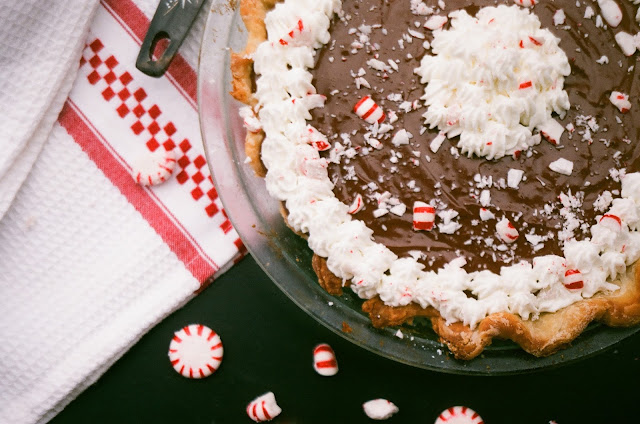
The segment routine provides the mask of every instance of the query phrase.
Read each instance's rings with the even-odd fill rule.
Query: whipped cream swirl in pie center
[[[450,138],[460,135],[457,146],[462,154],[496,159],[522,151],[540,142],[540,136],[534,136],[533,129],[543,127],[552,119],[552,111],[563,117],[570,106],[568,95],[563,89],[564,79],[571,71],[567,56],[559,46],[560,40],[548,30],[542,28],[538,17],[527,9],[511,6],[481,8],[473,18],[464,9],[450,13],[451,27],[447,30],[436,29],[431,46],[433,55],[425,55],[416,71],[426,86],[423,99],[428,108],[424,114],[425,122],[430,128],[436,127]]]

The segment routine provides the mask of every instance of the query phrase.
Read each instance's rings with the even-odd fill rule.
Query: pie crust
[[[597,321],[611,327],[629,327],[640,323],[640,267],[635,264],[628,267],[625,274],[620,276],[612,283],[620,286],[620,290],[612,293],[599,293],[588,299],[583,299],[553,313],[543,313],[535,320],[525,320],[509,312],[494,313],[487,316],[474,328],[459,322],[448,324],[434,307],[423,308],[414,302],[406,306],[394,307],[385,305],[378,296],[363,302],[362,310],[368,314],[374,327],[380,328],[411,323],[415,317],[425,317],[430,319],[433,329],[458,360],[470,360],[482,353],[485,347],[490,345],[494,338],[512,340],[528,353],[540,357],[548,356],[567,346],[592,322]],[[240,12],[248,32],[248,40],[244,52],[233,52],[231,56],[232,86],[231,96],[251,107],[258,103],[252,94],[254,90],[254,78],[251,55],[259,44],[268,38],[264,20],[267,13],[279,0],[241,0]],[[320,285],[331,295],[341,295],[345,283],[328,269],[325,258],[314,254],[312,264]],[[256,133],[246,132],[245,151],[257,176],[262,177],[266,176],[266,169],[261,160],[261,145],[265,134],[261,131]],[[283,204],[281,210],[286,223],[287,211]]]

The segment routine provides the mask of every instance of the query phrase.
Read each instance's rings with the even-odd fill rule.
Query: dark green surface
[[[519,376],[495,377],[467,377],[441,374],[409,367],[377,356],[348,342],[320,325],[295,306],[269,279],[250,256],[235,266],[195,299],[151,330],[94,385],[82,394],[54,419],[51,423],[251,423],[245,412],[246,403],[266,391],[273,391],[283,412],[273,423],[349,423],[370,422],[362,412],[361,403],[379,396],[391,400],[401,409],[388,423],[432,423],[443,409],[460,404],[473,408],[481,414],[487,424],[502,423],[548,423],[553,419],[559,424],[582,423],[640,422],[635,407],[638,390],[626,387],[625,380],[635,384],[640,377],[640,334],[631,337],[604,354],[554,370]],[[221,368],[212,376],[204,380],[188,380],[177,374],[171,367],[167,358],[168,344],[174,331],[190,323],[202,323],[215,329],[222,336],[225,352]],[[319,342],[329,342],[337,353],[340,372],[334,377],[322,377],[314,373],[311,363],[311,349]]]

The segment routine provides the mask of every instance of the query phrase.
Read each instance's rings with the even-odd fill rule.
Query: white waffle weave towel
[[[141,41],[159,0],[25,0],[0,1],[0,124],[4,130],[0,138],[0,373],[0,424],[46,422],[91,384],[151,327],[192,297],[212,277],[226,270],[242,253],[242,245],[223,210],[205,161],[198,125],[195,70],[207,4],[165,78],[155,79],[139,73],[134,65]],[[175,152],[178,163],[169,182],[149,188],[138,186],[131,176],[140,157],[158,149]]]

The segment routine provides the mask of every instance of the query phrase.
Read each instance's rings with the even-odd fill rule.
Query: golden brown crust
[[[523,320],[516,315],[506,312],[492,314],[483,319],[474,330],[461,323],[447,324],[437,311],[431,307],[424,309],[414,304],[396,308],[387,306],[378,298],[370,299],[363,304],[363,310],[368,313],[374,326],[379,327],[398,325],[409,322],[416,316],[423,316],[431,318],[433,329],[454,354],[457,359],[472,359],[481,353],[485,347],[491,344],[494,338],[509,339],[517,343],[526,351],[536,356],[547,356],[566,346],[580,334],[593,321],[599,321],[610,326],[630,326],[640,323],[640,266],[629,267],[626,275],[616,281],[622,288],[613,294],[598,294],[592,298],[577,302],[554,313],[545,313],[536,320]]]
[[[342,280],[330,271],[328,269],[326,265],[326,259],[314,254],[312,261],[312,266],[318,278],[318,283],[330,294],[338,296],[342,294]]]
[[[513,340],[526,351],[536,356],[547,356],[566,346],[573,340],[593,321],[598,321],[610,326],[630,326],[640,323],[640,266],[628,267],[627,274],[615,282],[622,288],[613,294],[598,294],[592,298],[580,301],[553,313],[545,313],[536,320],[523,320],[516,315],[506,312],[493,314],[486,317],[473,329],[461,323],[448,324],[433,307],[423,308],[416,304],[399,307],[386,306],[379,297],[364,301],[362,310],[368,313],[373,325],[378,328],[409,323],[416,317],[430,317],[433,329],[458,359],[469,360],[479,355],[496,338]],[[245,52],[232,54],[231,64],[233,79],[233,96],[241,102],[253,106],[257,103],[253,95],[253,63],[249,56],[253,53],[260,42],[266,40],[265,15],[280,0],[242,0],[241,13],[249,34]],[[312,264],[320,285],[331,295],[342,295],[343,281],[328,269],[326,259],[314,254]],[[248,133],[246,138],[245,149],[257,176],[264,177],[266,170],[260,158],[261,146],[265,133]],[[287,217],[286,207],[281,210],[285,222]]]
[[[244,51],[239,53],[233,52],[231,56],[232,88],[231,95],[241,102],[253,107],[258,103],[253,95],[253,61],[250,57],[260,43],[266,40],[267,36],[264,21],[267,12],[274,7],[278,0],[242,0],[240,7],[240,12],[248,32],[248,39]],[[261,159],[260,154],[264,133],[261,131],[257,133],[247,132],[245,140],[245,154],[250,158],[252,167],[256,175],[262,178],[266,175],[266,169]]]

